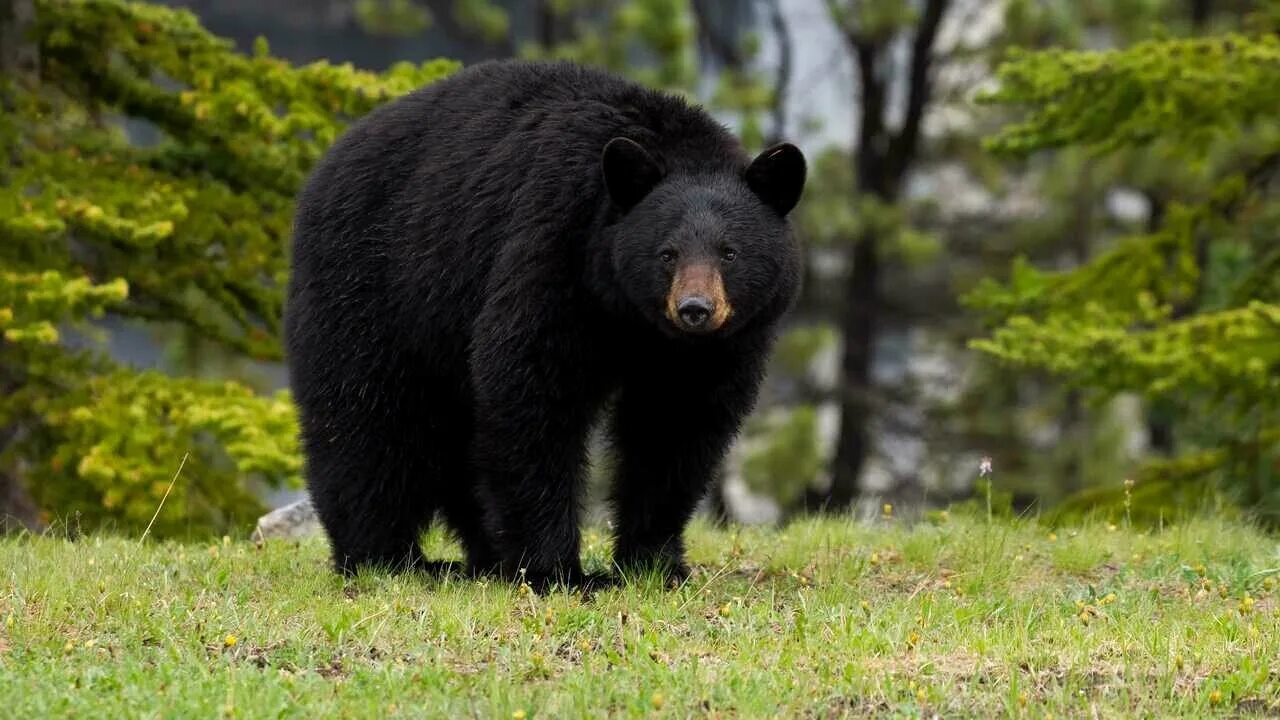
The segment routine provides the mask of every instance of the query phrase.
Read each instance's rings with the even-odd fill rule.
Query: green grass
[[[70,540],[26,537],[0,539],[0,717],[344,717],[363,716],[551,718],[598,716],[819,717],[902,715],[1061,717],[1202,715],[1275,712],[1280,705],[1280,616],[1274,591],[1280,560],[1277,539],[1235,523],[1206,518],[1145,535],[1101,525],[1049,531],[1035,524],[956,519],[937,525],[859,524],[831,519],[800,522],[783,530],[693,528],[689,537],[695,576],[684,588],[667,592],[653,578],[585,600],[568,592],[539,597],[502,583],[370,574],[346,584],[328,572],[324,542],[161,544],[109,537]],[[600,533],[588,533],[587,568],[604,567],[607,544]],[[457,548],[435,534],[427,540],[431,554],[457,556]]]

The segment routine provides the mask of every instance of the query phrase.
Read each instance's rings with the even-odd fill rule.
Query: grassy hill
[[[345,584],[329,572],[323,541],[251,543],[226,539],[210,544],[155,543],[105,536],[78,540],[22,537],[0,540],[0,717],[415,717],[550,718],[615,716],[708,717],[978,716],[1093,717],[1275,713],[1280,706],[1280,618],[1275,587],[1280,571],[1278,539],[1225,520],[1201,519],[1143,534],[1104,524],[1050,531],[1036,523],[954,518],[910,527],[888,518],[869,526],[831,519],[800,522],[783,530],[694,528],[689,539],[696,575],[684,588],[668,592],[650,579],[585,600],[564,592],[543,598],[499,582],[370,575]],[[606,537],[594,531],[585,547],[589,569],[606,564]],[[458,554],[443,536],[427,539],[432,554]]]

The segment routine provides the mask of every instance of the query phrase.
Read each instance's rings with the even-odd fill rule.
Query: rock
[[[0,534],[12,531],[24,530],[34,533],[44,532],[46,525],[40,515],[39,509],[24,486],[15,478],[0,471]],[[0,438],[0,448],[4,441]]]
[[[296,539],[319,533],[322,529],[310,499],[305,499],[277,509],[261,517],[258,522],[252,537],[254,541],[259,543],[271,538]]]

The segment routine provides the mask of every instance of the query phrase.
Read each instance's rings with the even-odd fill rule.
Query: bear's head
[[[603,175],[608,194],[622,215],[609,227],[612,273],[628,303],[671,336],[727,335],[744,326],[764,310],[789,302],[799,278],[799,253],[786,218],[799,199],[807,171],[802,153],[793,145],[783,143],[763,151],[742,172],[666,173],[650,153],[632,140],[616,137],[605,146],[602,157]]]

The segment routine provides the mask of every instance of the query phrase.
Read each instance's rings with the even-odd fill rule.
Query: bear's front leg
[[[672,584],[684,581],[689,572],[684,556],[683,532],[741,424],[753,406],[758,393],[766,349],[748,344],[713,351],[692,347],[650,367],[636,367],[619,394],[611,427],[619,462],[612,495],[615,517],[615,564],[625,573],[660,571]]]
[[[558,313],[570,300],[530,297],[532,288],[519,297],[509,297],[512,287],[491,297],[477,321],[472,348],[471,371],[476,400],[473,462],[478,475],[480,496],[497,553],[500,573],[511,580],[527,582],[541,592],[556,584],[577,587],[594,583],[583,574],[580,563],[579,501],[584,483],[589,427],[601,401],[590,378],[588,354],[576,337],[577,324]]]

